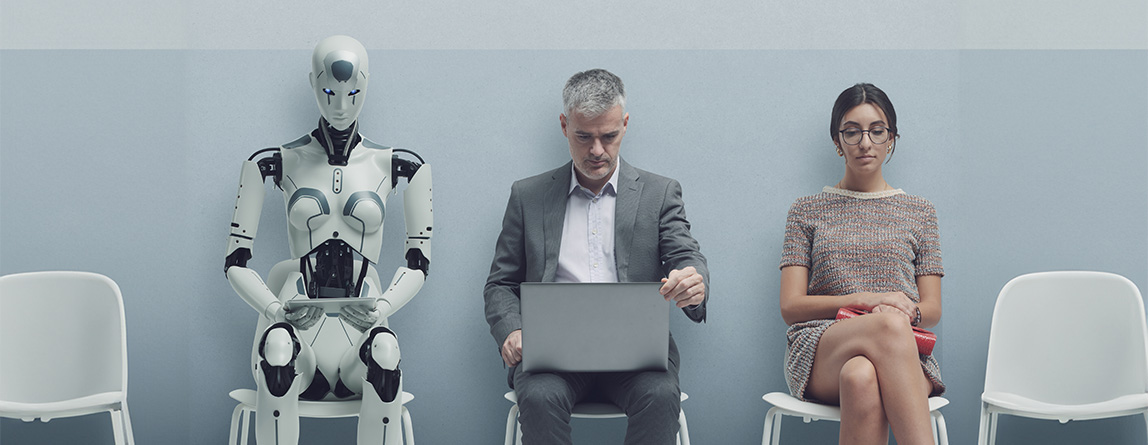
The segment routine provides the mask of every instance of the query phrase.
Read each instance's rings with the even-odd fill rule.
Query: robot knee
[[[360,349],[359,353],[361,361],[369,366],[374,364],[384,369],[397,369],[401,357],[396,336],[394,332],[385,327],[379,326],[372,329]]]
[[[266,385],[271,394],[277,397],[281,397],[287,393],[293,383],[295,375],[295,360],[301,350],[301,345],[288,323],[276,323],[266,330],[260,342],[259,353],[261,358],[260,365]]]
[[[366,380],[375,391],[383,402],[389,403],[395,400],[401,388],[401,370],[397,369],[400,359],[397,338],[393,332],[382,326],[373,328],[360,350],[360,359],[367,367]]]

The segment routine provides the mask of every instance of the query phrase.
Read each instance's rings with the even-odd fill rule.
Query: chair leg
[[[514,403],[511,407],[508,414],[504,441],[504,445],[515,445],[515,441],[517,432],[517,423],[518,405]]]
[[[402,408],[402,424],[404,432],[404,445],[414,445],[413,427],[410,415],[408,410],[404,405]]]
[[[238,437],[237,437],[240,419],[243,409],[243,403],[238,403],[233,411],[233,413],[230,428],[230,433],[228,441],[229,445],[238,445]],[[244,445],[246,445],[246,439],[244,439]]]
[[[988,438],[989,434],[989,426],[990,420],[988,407],[986,403],[982,402],[980,413],[979,431],[977,445],[987,445],[989,440]]]
[[[251,417],[255,414],[253,410],[244,407],[241,417],[241,445],[247,445],[249,442],[249,426],[253,419]]]
[[[130,418],[130,415],[126,399],[121,404],[123,427],[127,445],[134,445],[134,435]]]
[[[113,429],[114,443],[117,445],[125,445],[125,441],[123,429],[122,415],[118,409],[111,409],[109,412]]]
[[[779,420],[781,416],[778,407],[773,407],[766,413],[763,430],[762,445],[778,445],[780,432],[780,424]]]
[[[943,415],[938,411],[933,411],[933,425],[935,436],[936,434],[935,441],[938,445],[948,445],[947,426]]]
[[[999,418],[999,413],[994,412],[990,414],[989,433],[989,445],[995,445],[995,439],[997,435],[998,422]]]
[[[679,410],[679,433],[677,441],[678,445],[690,445],[690,442],[688,428],[686,417],[683,410]]]

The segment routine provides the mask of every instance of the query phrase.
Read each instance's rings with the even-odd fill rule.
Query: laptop
[[[658,293],[662,283],[520,283],[523,353],[522,368],[528,372],[551,371],[580,372],[630,371],[648,370],[663,371],[667,370],[669,329],[669,311],[672,306]]]

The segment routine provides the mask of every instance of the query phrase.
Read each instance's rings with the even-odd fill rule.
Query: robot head
[[[368,58],[366,50],[360,42],[348,36],[337,35],[326,38],[319,42],[312,55],[312,70],[309,77],[321,114],[331,126],[337,130],[346,130],[357,120],[363,105],[368,82]]]

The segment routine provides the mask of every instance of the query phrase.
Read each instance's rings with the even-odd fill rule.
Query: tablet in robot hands
[[[305,307],[318,307],[325,313],[331,315],[339,315],[342,311],[342,307],[348,305],[361,307],[367,311],[373,310],[376,306],[378,297],[351,297],[349,298],[319,298],[315,299],[307,298],[293,299],[285,302],[285,310],[290,311]]]

